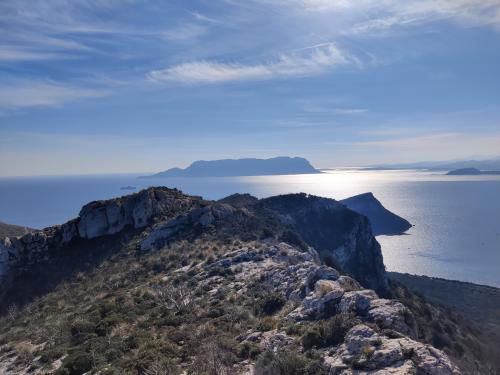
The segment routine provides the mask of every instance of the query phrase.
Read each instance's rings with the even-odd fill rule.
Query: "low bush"
[[[275,353],[268,351],[261,354],[256,361],[254,374],[259,375],[325,375],[329,372],[324,368],[319,360],[310,359],[297,352],[289,350],[282,350]]]
[[[277,325],[277,320],[271,316],[267,316],[260,319],[258,325],[257,324],[257,329],[261,331],[269,331],[275,329]]]
[[[92,357],[87,353],[78,351],[71,354],[63,360],[61,368],[56,371],[54,375],[80,375],[92,369]]]
[[[283,307],[286,302],[286,298],[280,293],[276,292],[272,292],[266,295],[265,295],[258,301],[257,306],[257,312],[256,310],[257,315],[271,315],[275,313]]]
[[[335,346],[343,342],[346,334],[348,330],[358,323],[356,319],[348,315],[342,314],[338,314],[326,320],[320,321],[313,325],[308,327],[304,332],[302,336],[302,344],[306,350],[317,347]]]

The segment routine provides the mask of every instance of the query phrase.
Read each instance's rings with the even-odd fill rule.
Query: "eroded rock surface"
[[[324,365],[328,368],[331,374],[400,374],[457,375],[461,373],[443,352],[415,340],[415,323],[411,312],[399,302],[380,298],[373,290],[364,289],[352,278],[340,275],[335,269],[317,264],[314,253],[304,252],[288,244],[274,241],[263,242],[261,249],[245,248],[227,254],[214,263],[197,266],[196,279],[210,286],[215,291],[231,289],[239,294],[246,294],[252,282],[258,280],[286,296],[289,304],[296,307],[290,311],[278,315],[278,319],[300,325],[304,322],[312,322],[333,317],[340,314],[350,314],[350,320],[360,322],[350,329],[340,345],[321,348],[320,351]],[[269,331],[253,331],[235,338],[240,342],[248,342],[259,345],[263,350],[278,351],[294,346],[302,346],[300,339],[277,328]],[[235,280],[228,283],[224,277],[211,276],[211,269],[229,269]]]

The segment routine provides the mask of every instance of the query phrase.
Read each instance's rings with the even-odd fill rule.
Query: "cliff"
[[[298,157],[274,157],[276,158],[264,159],[247,158],[241,159],[228,159],[208,161],[201,160],[194,162],[188,167],[184,169],[178,168],[174,168],[148,176],[142,178],[185,177],[217,177],[240,176],[279,175],[320,173],[306,159]]]
[[[284,195],[256,201],[246,196],[246,204],[207,201],[168,188],[152,188],[121,198],[90,203],[82,208],[79,217],[65,224],[19,238],[6,240],[2,248],[4,277],[12,280],[4,301],[10,306],[0,321],[0,373],[79,374],[89,371],[105,373],[282,374],[349,374],[357,372],[388,374],[457,374],[461,373],[444,352],[417,340],[418,327],[412,312],[399,301],[381,298],[364,284],[386,291],[387,284],[380,251],[367,218],[333,200],[301,194]],[[55,264],[62,264],[66,275],[53,288],[22,302],[15,302],[29,296],[32,279],[40,282],[52,276]],[[82,256],[76,264],[65,261],[67,253]]]

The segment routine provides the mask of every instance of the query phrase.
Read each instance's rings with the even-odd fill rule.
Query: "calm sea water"
[[[332,171],[316,175],[272,176],[225,178],[202,178],[137,179],[135,175],[9,178],[0,179],[0,221],[39,228],[64,222],[76,216],[82,205],[92,200],[109,198],[130,193],[119,188],[130,184],[139,188],[161,185],[178,188],[189,194],[201,195],[209,199],[217,199],[236,192],[247,192],[259,197],[292,192],[302,192],[340,199],[361,193],[371,191],[387,208],[409,220],[415,226],[402,236],[379,236],[387,269],[391,271],[407,272],[500,286],[500,176],[446,176],[436,173],[416,171],[351,171]]]

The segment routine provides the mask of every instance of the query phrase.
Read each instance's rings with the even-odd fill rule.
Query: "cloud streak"
[[[427,135],[380,140],[354,142],[351,145],[359,149],[381,150],[383,152],[391,151],[419,155],[426,155],[429,157],[463,157],[464,149],[470,154],[497,154],[500,149],[500,134],[496,133],[483,135],[477,134],[450,132],[448,133],[438,133]]]
[[[311,12],[331,12],[341,14],[351,19],[351,27],[343,32],[347,34],[365,34],[377,32],[382,32],[394,27],[444,20],[458,22],[465,25],[484,26],[490,26],[500,29],[500,2],[496,0],[408,0],[404,1],[394,0],[377,1],[373,0],[361,0],[357,1],[347,0],[297,0],[298,5]]]
[[[250,80],[261,80],[284,77],[314,75],[341,65],[357,61],[333,44],[329,43],[304,50],[302,54],[281,55],[277,60],[267,63],[250,64],[230,63],[225,63],[214,61],[199,61],[189,62],[158,70],[151,71],[148,75],[149,80],[154,82],[192,84],[204,84]]]
[[[78,87],[47,80],[43,81],[19,80],[11,80],[0,85],[0,110],[7,111],[31,107],[56,107],[68,102],[84,99],[101,97],[107,95],[107,91],[99,89]]]

